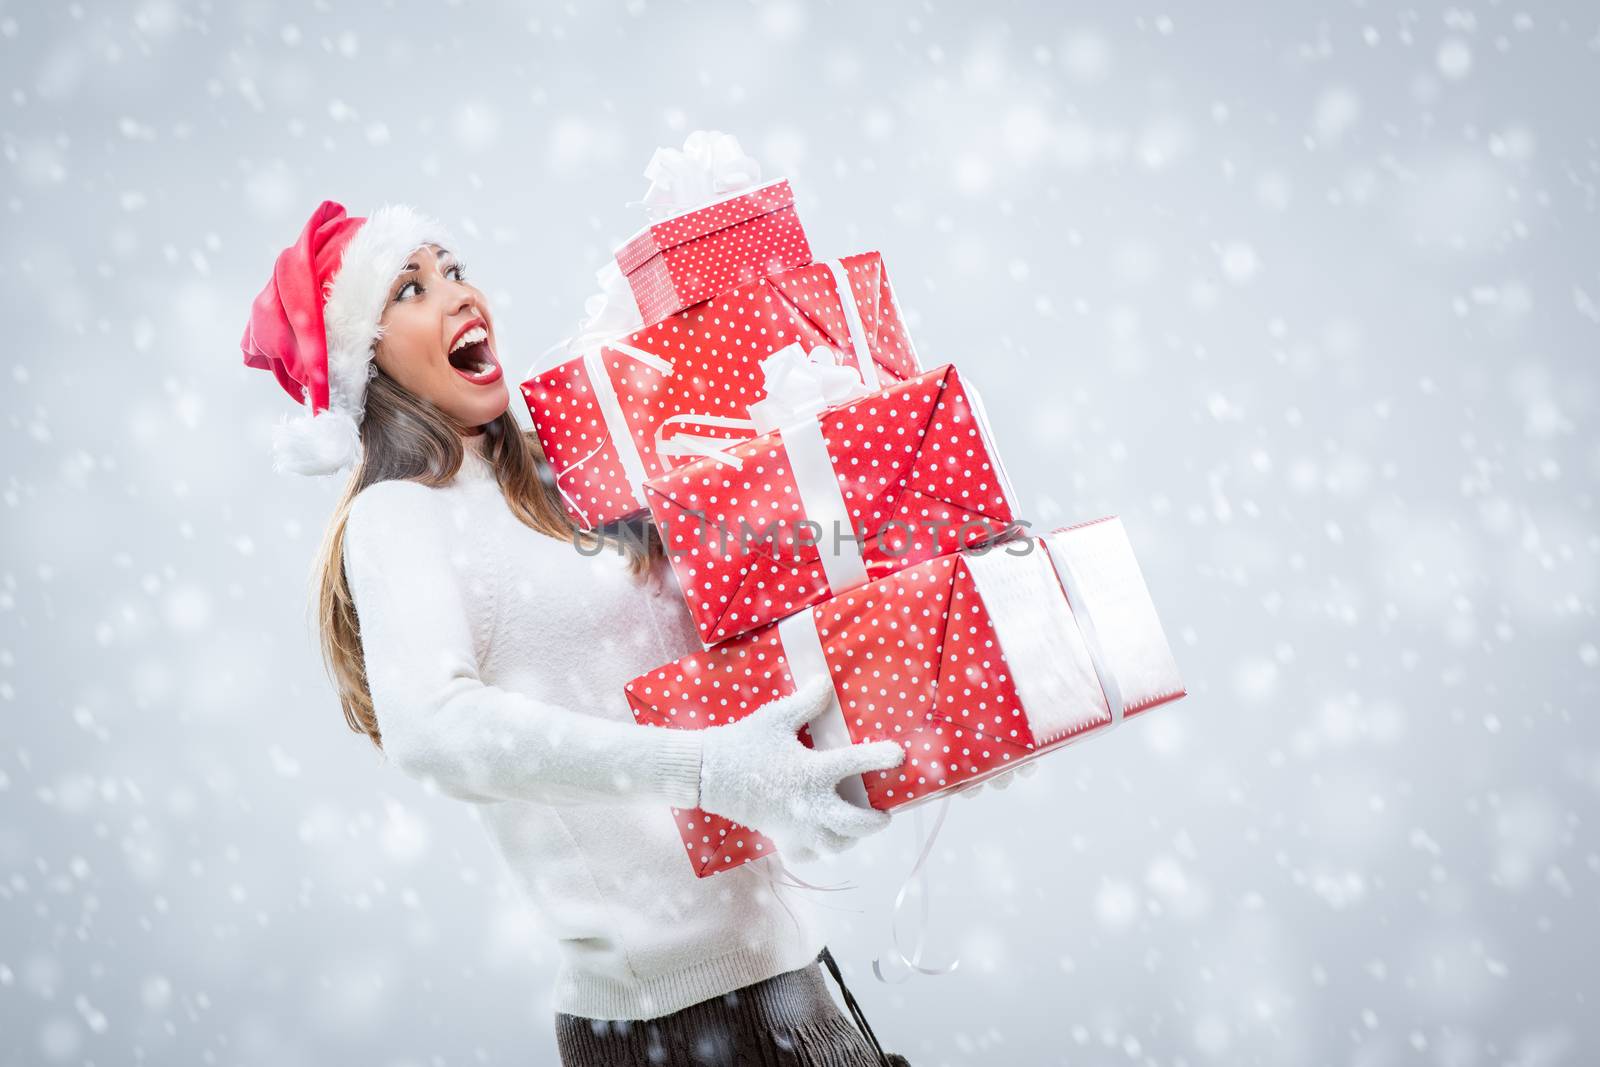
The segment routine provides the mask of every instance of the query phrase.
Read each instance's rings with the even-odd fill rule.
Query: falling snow
[[[880,1037],[915,1063],[1541,1066],[1594,1063],[1600,800],[1600,529],[1596,522],[1600,327],[1600,24],[1592,5],[1248,5],[1223,16],[1196,6],[872,4],[212,4],[151,0],[135,5],[16,3],[0,9],[7,402],[0,604],[0,1062],[7,1064],[520,1064],[554,1061],[547,995],[559,960],[464,806],[418,789],[346,730],[307,622],[308,573],[338,486],[274,476],[268,438],[288,399],[237,352],[249,301],[316,201],[418,203],[455,226],[517,370],[571,330],[612,247],[637,227],[649,154],[700,127],[733,131],[770,174],[790,177],[815,250],[883,252],[925,364],[955,361],[983,390],[1012,477],[1036,526],[1122,516],[1190,687],[1190,697],[1045,762],[1037,775],[952,809],[931,863],[929,958],[963,960],[956,974],[878,986],[867,962],[887,944],[889,905],[920,844],[910,819],[812,872],[855,889],[816,895],[833,949]]]

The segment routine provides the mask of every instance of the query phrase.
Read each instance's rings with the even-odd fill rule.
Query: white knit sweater
[[[635,724],[623,694],[627,680],[701,647],[670,569],[663,561],[646,579],[635,579],[612,548],[594,557],[524,526],[508,508],[477,438],[470,438],[462,469],[450,484],[436,488],[404,480],[368,486],[355,500],[345,533],[344,562],[359,620],[368,681],[386,754],[400,770],[472,805],[509,869],[561,946],[562,960],[554,995],[555,1010],[596,1019],[649,1019],[810,963],[822,949],[822,936],[806,899],[774,881],[776,857],[763,858],[701,880],[694,875],[669,806],[698,806],[700,734]]]

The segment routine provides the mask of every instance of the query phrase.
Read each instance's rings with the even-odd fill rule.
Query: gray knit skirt
[[[880,1052],[869,1026],[865,1034],[837,1007],[827,989],[818,961],[653,1019],[608,1021],[557,1013],[554,1026],[563,1067],[816,1067],[910,1067],[900,1055]],[[818,960],[828,963],[855,1017],[866,1023],[825,948]]]

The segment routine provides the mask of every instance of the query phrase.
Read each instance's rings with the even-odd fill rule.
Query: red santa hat
[[[382,335],[381,320],[393,282],[415,250],[428,243],[451,248],[454,239],[441,224],[405,205],[385,205],[366,218],[347,216],[343,206],[327,199],[317,207],[295,243],[278,254],[271,279],[255,299],[241,344],[246,366],[271,371],[280,385],[306,409],[298,417],[285,416],[273,430],[274,468],[309,475],[333,473],[356,463],[360,457],[360,428],[375,344]]]

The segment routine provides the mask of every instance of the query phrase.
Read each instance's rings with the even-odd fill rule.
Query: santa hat
[[[279,384],[306,409],[298,417],[285,416],[273,430],[274,468],[300,474],[329,474],[353,465],[360,458],[360,430],[375,344],[383,332],[379,324],[392,284],[414,251],[425,244],[453,245],[453,238],[441,224],[405,205],[384,205],[368,218],[348,217],[343,206],[327,199],[316,208],[296,242],[278,255],[271,279],[254,301],[241,344],[246,366],[272,371]]]

